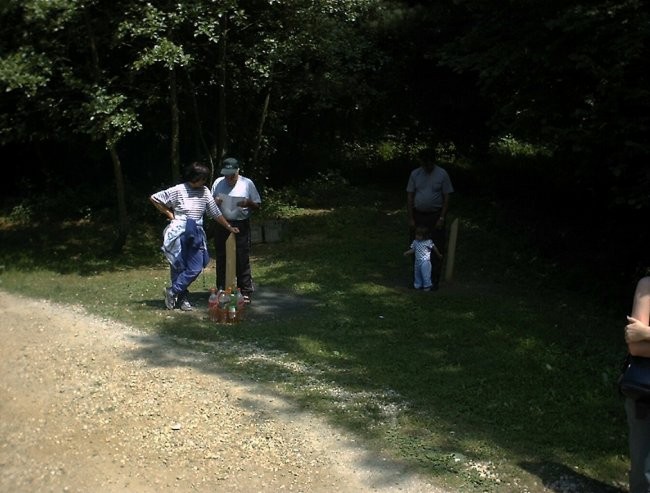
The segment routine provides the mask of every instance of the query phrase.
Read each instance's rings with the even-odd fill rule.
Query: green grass
[[[1,289],[85,306],[90,312],[176,338],[178,343],[209,352],[229,373],[262,382],[305,407],[358,434],[371,446],[386,451],[455,491],[536,492],[563,477],[579,483],[578,491],[620,491],[615,487],[625,483],[627,464],[624,413],[613,384],[624,349],[620,330],[627,307],[611,307],[566,286],[563,269],[540,258],[527,236],[493,204],[487,206],[455,194],[452,205],[453,214],[460,222],[454,279],[435,294],[410,290],[410,262],[401,255],[407,247],[403,198],[367,191],[356,194],[359,203],[312,209],[292,208],[283,242],[254,246],[254,274],[258,285],[283,289],[317,301],[311,308],[247,323],[237,330],[211,325],[201,312],[193,315],[164,311],[161,292],[169,277],[157,244],[164,223],[145,213],[121,257],[108,256],[111,231],[89,222],[2,227],[0,234]],[[209,270],[193,284],[194,299],[204,305],[215,274]]]

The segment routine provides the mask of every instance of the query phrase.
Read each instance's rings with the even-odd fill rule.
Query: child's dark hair
[[[184,171],[184,175],[185,181],[191,182],[195,182],[203,179],[207,182],[210,178],[210,169],[205,165],[198,162],[194,162],[187,166]]]
[[[417,226],[415,229],[415,235],[417,236],[421,236],[426,238],[428,235],[428,228],[425,226]]]

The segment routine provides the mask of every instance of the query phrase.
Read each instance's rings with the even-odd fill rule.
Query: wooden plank
[[[452,223],[450,230],[450,236],[448,245],[448,249],[446,258],[445,281],[451,281],[453,277],[453,272],[454,266],[458,232],[459,222],[457,217]]]
[[[226,258],[225,281],[225,288],[236,286],[236,247],[235,234],[231,233],[226,241]]]

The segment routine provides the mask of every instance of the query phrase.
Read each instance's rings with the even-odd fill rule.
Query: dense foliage
[[[121,229],[126,231],[128,202],[139,194],[179,179],[181,164],[200,158],[213,166],[224,153],[234,153],[246,162],[245,171],[263,186],[279,186],[336,170],[357,183],[379,180],[406,180],[411,152],[424,145],[440,147],[450,161],[465,164],[455,177],[465,190],[489,190],[502,196],[526,199],[563,216],[567,210],[592,211],[608,221],[630,216],[635,223],[650,207],[647,189],[650,184],[647,75],[650,16],[642,0],[594,0],[501,2],[496,0],[197,0],[148,2],[140,0],[7,0],[0,5],[0,151],[12,190],[5,200],[9,205],[35,188],[47,192],[93,183],[116,186]],[[611,237],[622,234],[606,228]],[[111,197],[102,190],[95,197]]]

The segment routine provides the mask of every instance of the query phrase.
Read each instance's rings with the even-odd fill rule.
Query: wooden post
[[[236,286],[236,245],[235,236],[232,232],[227,239],[225,244],[226,252],[225,284],[224,288],[226,289],[229,287]]]
[[[452,223],[450,230],[450,236],[449,240],[447,253],[446,258],[445,281],[450,281],[453,277],[453,273],[457,240],[459,221],[457,217]]]

